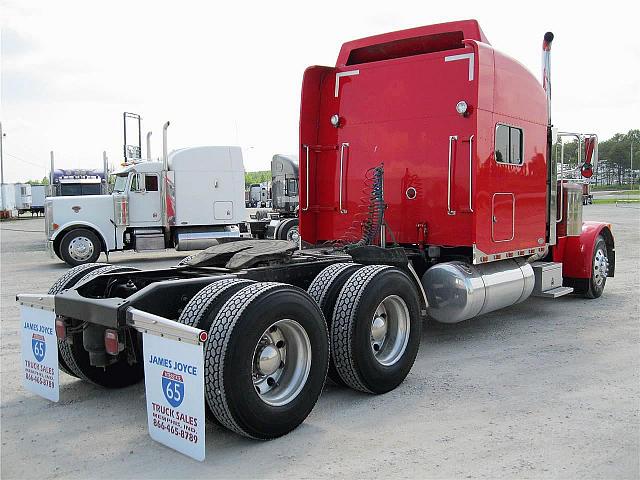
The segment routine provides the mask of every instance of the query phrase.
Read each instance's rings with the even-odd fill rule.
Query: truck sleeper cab
[[[300,120],[300,236],[314,248],[302,249],[282,240],[241,240],[213,246],[170,269],[141,271],[127,267],[90,264],[72,268],[43,298],[56,313],[61,369],[105,387],[126,386],[141,379],[136,314],[154,315],[209,332],[204,351],[206,405],[214,417],[230,430],[252,438],[274,438],[289,432],[304,420],[318,400],[326,375],[338,384],[371,394],[387,393],[404,381],[417,356],[423,319],[457,322],[526,300],[531,294],[551,298],[577,292],[588,298],[599,298],[615,266],[614,240],[609,224],[582,221],[581,190],[559,177],[550,151],[556,135],[549,118],[549,95],[520,64],[493,49],[474,20],[416,28],[349,42],[342,46],[336,67],[310,67],[303,77]],[[587,173],[597,158],[596,137],[580,136],[587,143],[582,170]],[[547,63],[552,36],[547,34],[543,45]],[[121,349],[105,340],[116,337]]]
[[[139,161],[126,163],[123,169],[114,173],[115,179],[113,194],[107,195],[50,198],[47,201],[46,224],[48,243],[52,251],[60,258],[72,266],[96,261],[100,253],[132,249],[137,251],[162,249],[174,247],[178,250],[201,249],[216,243],[218,239],[240,237],[242,229],[246,233],[244,202],[242,196],[244,170],[240,147],[197,147],[175,150],[166,156],[166,161]]]
[[[273,211],[277,214],[273,216],[266,230],[266,237],[299,243],[298,223],[299,193],[299,174],[298,159],[296,155],[275,154],[271,160],[272,194]]]

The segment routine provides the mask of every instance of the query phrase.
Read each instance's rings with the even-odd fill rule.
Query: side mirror
[[[597,139],[598,138],[594,135],[585,138],[584,143],[585,147],[584,150],[584,154],[583,163],[581,167],[581,173],[583,177],[587,178],[591,178],[593,172],[597,165],[598,158]]]

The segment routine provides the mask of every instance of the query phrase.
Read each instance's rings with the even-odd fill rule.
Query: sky
[[[588,2],[552,2],[553,11],[540,2],[457,1],[453,2],[402,1],[235,1],[231,2],[199,1],[0,0],[1,47],[0,117],[4,134],[4,182],[23,181],[47,176],[50,150],[54,150],[57,168],[101,168],[103,149],[114,166],[122,161],[122,111],[141,113],[143,133],[152,130],[152,157],[161,155],[163,122],[172,121],[168,133],[169,149],[203,145],[241,145],[247,171],[269,169],[272,154],[297,152],[300,85],[305,67],[312,65],[334,65],[342,42],[381,33],[447,21],[476,18],[493,46],[519,60],[539,77],[543,34],[550,29],[555,35],[552,53],[553,123],[564,131],[597,132],[601,140],[640,126],[640,37],[637,32],[639,8],[626,1]]]

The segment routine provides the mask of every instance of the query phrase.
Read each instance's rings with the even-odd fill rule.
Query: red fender
[[[590,221],[587,221],[582,223],[582,230],[580,236],[558,237],[557,245],[553,247],[553,262],[562,262],[563,273],[563,277],[576,278],[590,278],[592,269],[592,260],[597,237],[602,234],[607,244],[608,255],[609,259],[609,277],[613,277],[615,269],[615,246],[610,224]]]

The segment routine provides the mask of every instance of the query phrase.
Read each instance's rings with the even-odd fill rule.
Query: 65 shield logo
[[[162,388],[165,398],[172,407],[176,408],[181,404],[184,398],[184,387],[183,376],[164,370],[162,374]]]
[[[32,350],[35,358],[38,362],[42,362],[45,356],[46,348],[45,337],[39,334],[34,333],[32,336]]]

